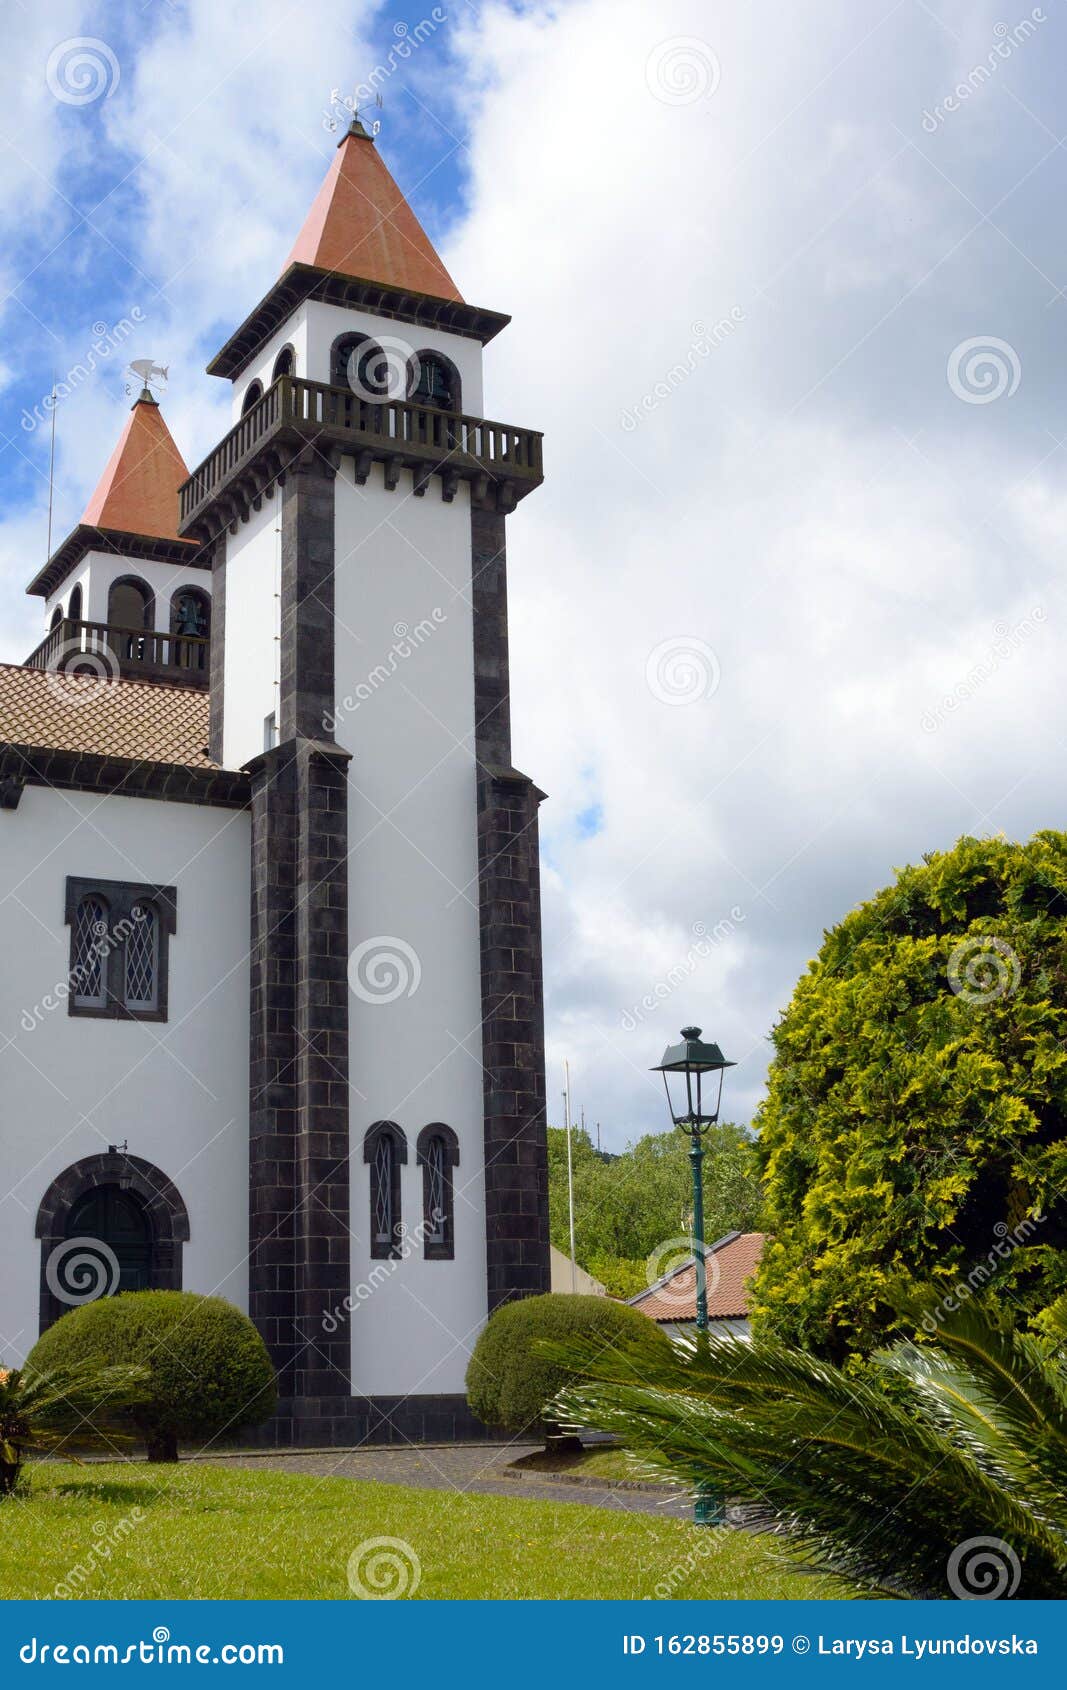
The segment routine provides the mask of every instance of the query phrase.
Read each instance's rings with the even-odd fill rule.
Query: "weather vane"
[[[141,393],[151,394],[153,387],[166,382],[168,378],[168,367],[158,365],[150,358],[133,360],[128,367],[131,372],[138,377]],[[131,394],[135,389],[128,381],[125,386],[126,395]]]
[[[376,118],[368,123],[361,115],[360,95],[369,92],[362,84],[351,96],[342,96],[339,89],[331,89],[330,104],[323,114],[323,127],[334,133],[341,124],[359,121],[371,136],[378,136],[381,128],[381,120]],[[381,110],[383,105],[381,93],[376,91],[372,101],[363,101],[363,107],[371,104],[373,109]]]

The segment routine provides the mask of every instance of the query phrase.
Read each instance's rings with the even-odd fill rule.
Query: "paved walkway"
[[[268,1454],[208,1457],[212,1463],[324,1477],[329,1476],[422,1488],[551,1501],[629,1512],[657,1513],[686,1518],[691,1510],[685,1499],[665,1488],[662,1493],[583,1482],[553,1481],[546,1476],[515,1478],[505,1472],[508,1464],[541,1445],[460,1445],[377,1447],[346,1451],[293,1452],[273,1451]]]

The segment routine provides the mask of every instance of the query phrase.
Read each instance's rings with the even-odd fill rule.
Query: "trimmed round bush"
[[[130,1423],[147,1441],[149,1460],[176,1460],[178,1440],[200,1442],[268,1420],[276,1405],[275,1377],[265,1344],[250,1319],[226,1300],[186,1292],[158,1290],[118,1294],[70,1310],[41,1336],[26,1363],[39,1373],[92,1360],[103,1365],[140,1364],[150,1371],[150,1398],[128,1411]]]
[[[600,1296],[550,1293],[508,1302],[495,1312],[479,1337],[468,1366],[466,1380],[468,1403],[473,1413],[487,1425],[515,1432],[529,1430],[553,1440],[560,1434],[556,1423],[543,1419],[543,1409],[566,1383],[574,1383],[574,1374],[536,1351],[535,1343],[540,1340],[566,1340],[577,1337],[599,1339],[605,1346],[648,1335],[655,1323],[636,1309]],[[669,1340],[661,1334],[666,1349]]]

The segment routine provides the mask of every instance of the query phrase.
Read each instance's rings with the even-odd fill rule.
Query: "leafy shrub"
[[[1034,1314],[1067,1287],[1067,1209],[1061,1196],[1067,1177],[1067,834],[1043,831],[1026,844],[962,838],[951,851],[929,855],[828,932],[776,1030],[767,1097],[757,1119],[770,1239],[755,1280],[755,1328],[839,1361],[851,1353],[867,1354],[894,1325],[893,1288],[925,1281],[954,1302],[963,1304],[991,1283],[1025,1313]]]
[[[652,1334],[667,1349],[667,1340],[650,1319],[635,1309],[603,1297],[550,1293],[509,1302],[494,1313],[477,1341],[466,1375],[468,1403],[473,1413],[486,1424],[514,1432],[530,1430],[553,1440],[560,1436],[556,1422],[542,1419],[542,1409],[574,1375],[536,1350],[537,1342],[582,1339],[603,1347]]]
[[[26,1455],[61,1450],[65,1440],[91,1444],[107,1433],[110,1439],[119,1434],[122,1411],[145,1398],[148,1377],[146,1368],[135,1366],[105,1367],[91,1361],[45,1373],[32,1370],[0,1368],[0,1499],[15,1490]]]
[[[265,1345],[251,1320],[224,1299],[174,1291],[143,1291],[100,1299],[69,1311],[41,1336],[26,1365],[38,1373],[90,1362],[106,1366],[140,1363],[148,1369],[148,1399],[129,1410],[131,1422],[146,1439],[150,1460],[176,1460],[178,1439],[202,1442],[269,1419],[276,1402],[275,1378]]]

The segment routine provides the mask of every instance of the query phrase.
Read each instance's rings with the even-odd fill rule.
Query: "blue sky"
[[[7,231],[6,273],[15,283],[6,300],[4,431],[8,443],[0,455],[0,482],[7,507],[38,503],[46,428],[39,439],[27,439],[26,416],[38,416],[54,370],[62,380],[72,343],[79,359],[93,339],[92,324],[117,325],[136,305],[145,317],[134,356],[148,348],[166,364],[172,305],[167,288],[178,263],[197,264],[198,253],[145,250],[138,237],[153,190],[152,173],[143,169],[142,152],[156,140],[166,148],[179,123],[165,89],[151,105],[152,131],[115,134],[114,104],[123,100],[139,59],[160,35],[161,26],[172,32],[183,8],[154,3],[90,7],[78,16],[79,33],[107,44],[118,71],[94,48],[89,53],[111,91],[81,106],[51,96],[39,39],[27,45],[18,70],[25,85],[39,82],[36,104],[47,100],[59,147],[54,171],[28,157],[46,198],[40,218],[14,218]],[[325,125],[344,114],[331,95],[338,87],[343,99],[382,66],[382,110],[376,111],[395,171],[411,187],[411,204],[434,238],[443,240],[462,210],[466,121],[452,66],[455,23],[435,24],[433,6],[417,9],[395,3],[357,9],[366,27],[349,31],[350,51],[304,85],[285,122],[286,145],[293,181],[302,185],[307,203],[326,170],[336,137]],[[226,87],[206,96],[209,110],[224,96],[232,117],[251,137],[272,123],[272,107],[260,105],[256,93],[257,46],[252,39],[246,62],[228,75]],[[194,365],[175,372],[179,384],[194,378],[236,324],[232,307],[207,308],[186,326]],[[126,360],[116,354],[101,378],[112,398],[124,398]],[[285,258],[287,235],[279,226],[272,265],[261,272],[263,292]],[[78,488],[58,489],[68,527]],[[261,205],[265,183],[252,181],[243,204]],[[191,85],[199,91],[212,72],[194,61]],[[73,416],[61,407],[56,418],[61,443]],[[475,14],[466,0],[456,11],[465,22]],[[416,41],[411,32],[422,20],[431,25]],[[20,152],[17,136],[8,135],[5,149]],[[17,14],[12,17],[17,55],[20,47]],[[78,325],[85,347],[76,347]]]
[[[1006,9],[987,0],[656,0],[470,5],[460,0],[384,82],[382,150],[468,299],[514,316],[486,356],[487,412],[546,432],[546,486],[511,519],[509,543],[515,760],[550,794],[543,811],[549,1096],[569,1058],[576,1097],[613,1145],[662,1123],[647,1065],[693,1020],[733,1055],[728,1106],[747,1119],[761,1098],[771,1027],[827,926],[918,856],[970,832],[1020,836],[1067,821],[1062,642],[1067,488],[1067,160],[1062,113],[1067,41],[1063,0]],[[17,9],[0,77],[0,298],[3,308],[0,569],[2,655],[20,659],[40,635],[40,607],[21,588],[43,557],[46,432],[19,424],[60,370],[84,355],[94,324],[144,314],[131,352],[171,365],[165,412],[188,462],[198,462],[225,427],[227,393],[203,365],[279,271],[332,152],[321,118],[333,88],[355,86],[433,7],[268,0],[235,11],[207,0]],[[120,430],[128,402],[117,357],[63,403],[58,416],[56,532],[71,527]],[[120,71],[110,95],[76,107],[54,96],[45,69],[59,43],[85,35],[105,41]]]

